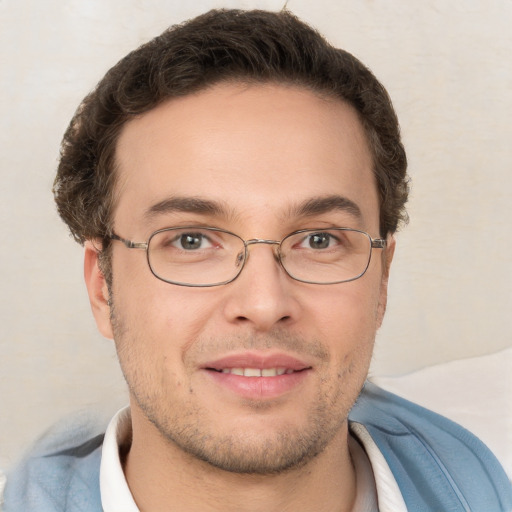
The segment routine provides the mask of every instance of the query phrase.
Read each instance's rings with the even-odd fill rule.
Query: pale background
[[[511,346],[512,283],[511,254],[512,145],[510,123],[512,112],[512,0],[421,0],[290,0],[287,7],[322,31],[333,43],[354,53],[373,70],[390,92],[400,118],[413,181],[409,226],[398,235],[398,249],[392,273],[388,314],[378,338],[372,373],[378,376],[404,374],[430,365],[491,353]],[[8,465],[37,433],[69,411],[94,405],[110,412],[127,400],[112,344],[97,335],[82,282],[82,249],[70,240],[53,207],[51,189],[61,136],[79,101],[117,60],[167,27],[215,6],[280,9],[285,0],[250,1],[106,0],[0,0],[0,269],[0,305],[2,332],[0,339],[0,468]],[[476,371],[474,379],[490,380],[494,375]]]

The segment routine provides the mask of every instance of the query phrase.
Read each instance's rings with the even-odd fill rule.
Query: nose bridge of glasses
[[[250,245],[262,244],[267,245],[277,246],[276,250],[273,251],[275,260],[280,262],[280,251],[279,251],[281,244],[281,242],[276,240],[262,239],[252,239],[244,241],[244,244],[247,250]],[[249,258],[249,256],[250,252],[248,250],[247,252],[247,258]]]
[[[244,242],[246,246],[257,244],[277,245],[280,245],[281,243],[280,241],[264,239],[251,239]]]

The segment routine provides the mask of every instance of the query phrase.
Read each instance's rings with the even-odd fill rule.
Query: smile
[[[308,361],[300,359],[290,354],[282,352],[265,352],[246,351],[237,353],[232,353],[204,363],[200,367],[209,380],[209,385],[213,384],[215,389],[220,389],[224,392],[237,395],[243,398],[258,401],[277,398],[298,390],[313,374],[313,365]]]
[[[288,368],[279,367],[277,368],[266,368],[262,369],[258,368],[224,368],[220,370],[215,370],[225,374],[230,374],[247,377],[274,377],[294,373],[295,370]]]

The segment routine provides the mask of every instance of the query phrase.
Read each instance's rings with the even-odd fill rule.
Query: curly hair
[[[305,88],[347,102],[356,110],[364,128],[372,155],[380,205],[380,236],[395,232],[407,218],[404,206],[408,195],[407,163],[396,115],[387,92],[371,72],[358,60],[346,51],[334,48],[316,31],[287,11],[280,12],[229,10],[213,10],[180,25],[173,26],[126,56],[113,67],[79,106],[63,138],[60,160],[53,190],[59,213],[78,242],[101,238],[104,250],[109,245],[115,196],[116,169],[115,162],[116,144],[123,125],[167,100],[196,92],[223,81],[236,81],[252,83],[283,83]]]

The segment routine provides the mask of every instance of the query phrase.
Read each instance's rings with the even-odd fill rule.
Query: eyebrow
[[[326,196],[315,197],[301,203],[291,211],[291,214],[303,217],[307,217],[331,212],[332,211],[340,211],[348,213],[358,219],[362,219],[362,213],[358,205],[348,198],[338,195],[330,195]]]
[[[227,217],[228,215],[227,209],[218,202],[196,197],[170,197],[172,198],[167,198],[151,206],[145,211],[144,216],[147,220],[159,215],[177,212],[185,212]]]
[[[219,202],[198,197],[187,197],[177,196],[175,197],[167,198],[149,207],[144,213],[144,217],[148,220],[159,215],[180,212],[193,213],[227,218],[234,216],[223,204]],[[340,211],[348,213],[358,219],[362,219],[362,214],[358,205],[348,198],[338,195],[330,195],[311,198],[290,208],[287,216],[291,218],[294,217],[309,217],[335,211]]]

